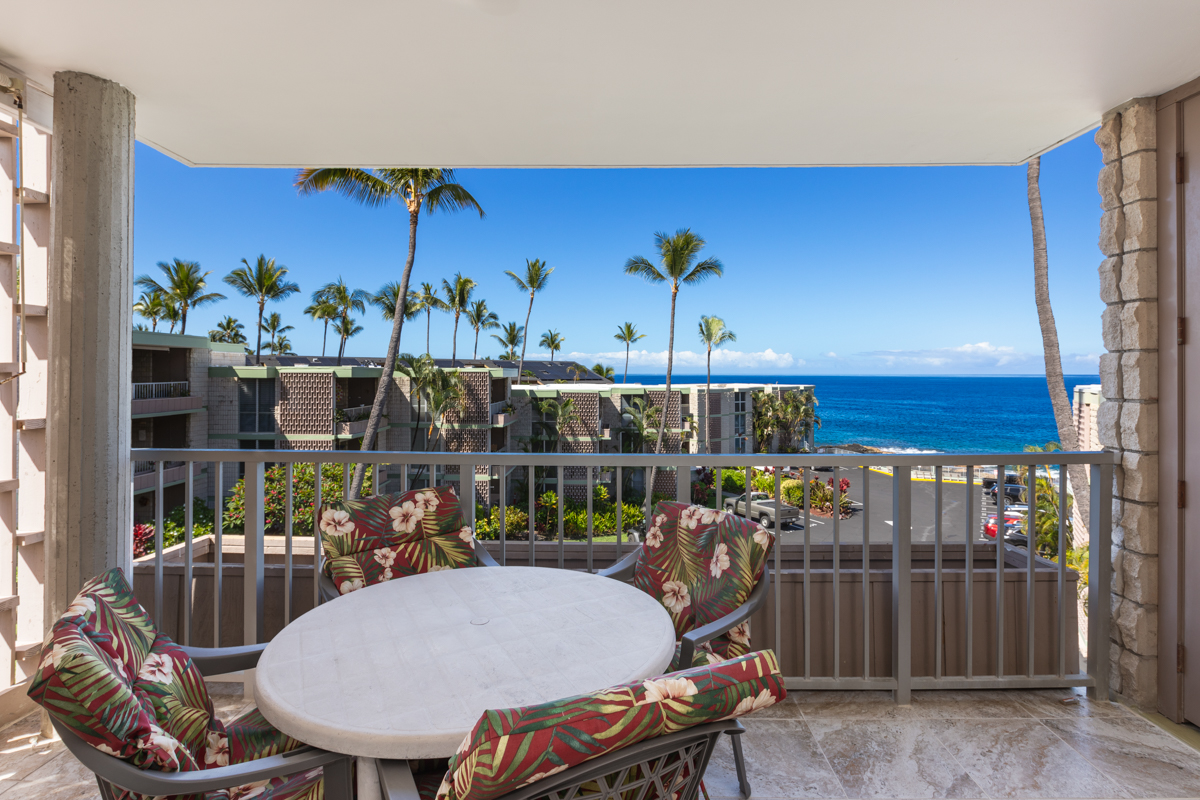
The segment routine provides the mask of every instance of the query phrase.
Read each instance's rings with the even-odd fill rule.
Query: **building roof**
[[[543,0],[448,0],[418,3],[345,0],[333,6],[322,0],[221,0],[171,5],[168,12],[135,0],[7,3],[0,49],[7,64],[49,89],[57,70],[81,70],[124,84],[137,96],[137,137],[188,164],[212,166],[704,166],[1016,164],[1099,123],[1103,113],[1132,98],[1160,94],[1200,75],[1200,4],[1173,0],[965,3],[958,0],[827,2],[694,3],[689,0],[578,2]],[[314,21],[349,31],[437,31],[408,44],[403,59],[390,46],[362,46],[358,36],[333,37],[313,56]],[[680,136],[678,115],[663,112],[664,102],[696,112],[686,136]],[[31,98],[28,111],[34,119],[48,108],[45,98]],[[408,125],[414,108],[433,124]],[[338,108],[333,118],[313,114],[320,108]],[[438,54],[451,41],[455,57]],[[413,64],[427,65],[415,80]]]

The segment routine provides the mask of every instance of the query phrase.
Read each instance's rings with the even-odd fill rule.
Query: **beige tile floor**
[[[1069,690],[992,692],[916,692],[911,707],[896,707],[884,692],[794,692],[785,702],[746,719],[745,751],[755,800],[810,798],[1200,798],[1200,753],[1126,708],[1110,703],[1094,703]],[[37,714],[0,731],[0,800],[90,800],[99,796],[94,780],[58,742],[39,740]],[[723,741],[706,774],[706,787],[713,800],[738,797],[731,748]],[[213,694],[219,715],[228,720],[249,707],[239,692],[219,684]]]

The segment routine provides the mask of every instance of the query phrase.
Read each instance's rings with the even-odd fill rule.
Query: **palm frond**
[[[628,259],[625,264],[624,270],[626,274],[641,277],[650,282],[655,283],[660,283],[666,281],[667,277],[663,274],[651,263],[645,258],[641,256],[636,256]]]
[[[485,217],[485,213],[474,197],[463,187],[457,183],[445,182],[431,188],[426,194],[425,205],[428,212],[442,211],[451,212],[465,210],[473,210],[477,211],[481,219]],[[441,170],[442,174],[450,173],[447,181],[452,180],[453,175],[451,170]]]
[[[695,265],[681,280],[684,283],[690,285],[700,283],[711,277],[721,277],[723,274],[723,266],[719,259],[711,257]]]
[[[358,168],[311,168],[298,171],[293,184],[302,196],[309,195],[324,191],[333,191],[368,207],[377,207],[385,205],[398,194],[395,187],[371,171]]]

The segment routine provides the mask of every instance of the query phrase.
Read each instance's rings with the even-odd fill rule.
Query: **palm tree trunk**
[[[659,414],[659,423],[655,448],[655,454],[661,454],[665,429],[667,425],[667,410],[670,400],[673,359],[674,326],[678,288],[677,284],[672,284],[667,371],[666,375],[665,394],[663,404]],[[647,490],[652,500],[657,469],[657,465],[651,468],[650,485]]]
[[[1027,170],[1027,191],[1033,239],[1035,299],[1043,343],[1046,379],[1061,446],[1066,451],[1076,451],[1079,445],[1063,377],[1059,342],[1048,289],[1048,260],[1043,213],[1039,185],[1040,157],[1030,160]],[[1075,505],[1085,526],[1090,518],[1089,480],[1085,466],[1081,464],[1068,467]],[[1027,498],[1032,509],[1037,498]]]
[[[523,381],[523,364],[526,351],[526,347],[529,337],[529,322],[531,315],[535,292],[531,291],[530,295],[530,299],[524,331],[521,356],[518,369],[517,384]]]
[[[705,447],[704,451],[707,455],[710,451],[709,431],[708,421],[711,416],[711,345],[707,348],[706,381],[705,404],[705,415],[703,423],[704,427],[704,437]]]
[[[186,329],[187,315],[188,307],[186,302],[181,304],[181,335],[185,335]]]
[[[459,322],[459,314],[456,310],[455,315],[452,343],[452,367],[456,358],[457,329]]]
[[[261,349],[262,319],[264,311],[265,301],[260,299],[258,306],[257,332],[256,355],[256,365],[261,365]]]
[[[630,343],[627,341],[627,354],[626,359],[623,379],[623,383],[627,384],[628,380],[628,367],[630,347]]]
[[[372,408],[361,446],[362,451],[371,451],[389,399],[404,319],[404,298],[407,298],[411,273],[415,258],[416,238],[419,209],[410,211],[409,226],[409,242],[407,258],[402,276],[399,297],[401,301],[393,319],[393,327]],[[364,480],[366,464],[356,465],[350,491],[351,498],[358,498]],[[380,492],[380,485],[376,483],[375,492]]]
[[[325,318],[324,323],[323,340],[322,353],[322,357],[325,357],[326,351],[327,336],[328,324],[328,318]]]
[[[473,359],[471,360],[476,360],[478,358],[477,354],[478,344],[479,328],[475,328],[475,333],[473,355]]]

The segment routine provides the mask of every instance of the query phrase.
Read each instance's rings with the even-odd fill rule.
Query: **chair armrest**
[[[203,676],[218,675],[236,671],[255,668],[260,657],[266,647],[266,643],[245,646],[220,648],[180,647],[193,662]]]
[[[299,773],[349,759],[346,755],[308,747],[235,765],[185,772],[169,772],[140,769],[121,759],[101,752],[88,744],[52,717],[51,721],[66,746],[78,760],[99,777],[124,789],[150,797],[202,794],[207,792]]]
[[[640,558],[642,546],[641,544],[614,564],[596,573],[598,576],[613,578],[619,580],[629,580],[633,575],[638,559]]]
[[[341,596],[336,586],[331,578],[322,571],[318,579],[321,599],[322,603],[334,601]]]
[[[377,766],[382,800],[419,800],[420,796],[408,761],[401,760],[377,759]]]
[[[492,567],[501,566],[490,553],[481,541],[477,540],[475,548],[476,556],[481,566]]]
[[[765,604],[770,584],[770,567],[769,562],[764,568],[763,575],[745,602],[735,610],[715,621],[686,633],[681,638],[679,663],[682,670],[691,666],[696,647],[726,632],[749,618]]]

